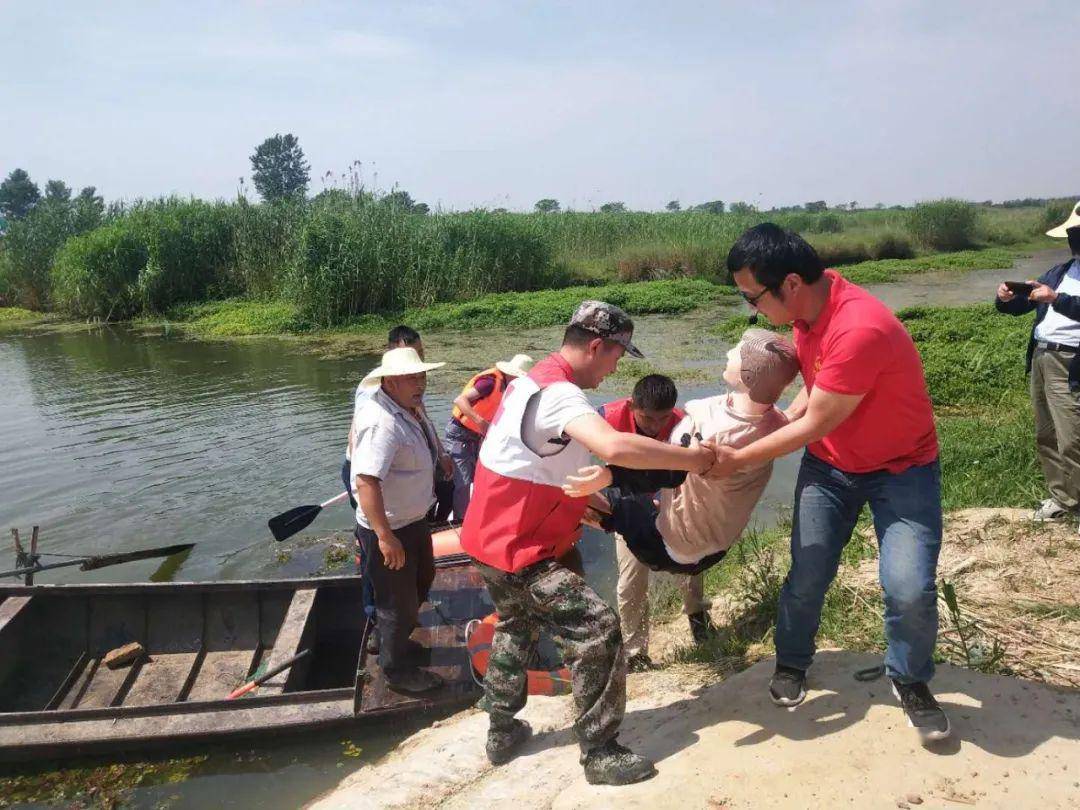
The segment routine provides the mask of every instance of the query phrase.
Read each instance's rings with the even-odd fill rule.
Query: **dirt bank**
[[[517,761],[492,769],[482,754],[486,716],[472,712],[416,734],[383,762],[354,774],[314,806],[320,808],[423,807],[457,808],[490,807],[542,808],[670,806],[716,808],[823,806],[891,807],[921,804],[926,807],[1075,807],[1080,788],[1080,694],[1012,678],[982,675],[943,664],[934,683],[954,725],[954,739],[933,750],[920,747],[883,681],[858,683],[851,673],[876,661],[872,655],[827,651],[817,656],[807,702],[792,712],[773,707],[765,692],[773,662],[765,660],[719,684],[696,685],[662,672],[631,676],[639,696],[630,701],[621,740],[658,761],[659,775],[651,781],[624,788],[592,787],[585,782],[567,725],[568,699],[531,699],[524,713],[538,732]]]
[[[933,686],[954,725],[954,738],[936,747],[923,749],[907,725],[884,680],[860,684],[851,674],[881,660],[871,653],[821,651],[811,671],[809,699],[794,711],[777,709],[765,692],[774,661],[769,658],[723,680],[718,668],[678,664],[657,672],[631,675],[622,741],[658,761],[659,775],[649,782],[621,789],[591,787],[584,781],[571,731],[569,698],[532,698],[523,714],[538,732],[519,759],[497,770],[487,763],[483,750],[487,716],[471,710],[412,736],[385,760],[356,773],[313,806],[322,808],[413,807],[467,808],[476,806],[534,808],[681,806],[711,809],[845,805],[860,807],[1076,807],[1080,802],[1080,691],[1053,685],[1070,683],[1079,663],[1076,584],[1079,543],[1074,524],[1031,525],[1028,510],[971,508],[948,516],[939,572],[955,586],[973,643],[999,638],[1007,654],[996,668],[1026,674],[1049,684],[941,664]],[[689,640],[682,620],[655,627],[652,649],[656,658],[670,661]],[[840,572],[843,583],[869,592],[876,588],[876,558]],[[942,648],[955,657],[955,627],[942,606]],[[731,619],[722,593],[713,608],[714,619],[721,625]],[[769,649],[759,644],[750,659]]]

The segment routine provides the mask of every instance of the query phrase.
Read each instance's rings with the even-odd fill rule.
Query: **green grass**
[[[0,307],[0,322],[19,322],[31,320],[37,320],[42,317],[42,313],[18,307]]]
[[[169,319],[180,323],[186,328],[198,335],[208,337],[229,337],[284,334],[304,332],[310,329],[310,325],[302,319],[296,306],[282,301],[263,302],[238,299],[177,306],[169,311]]]
[[[672,279],[672,280],[557,289],[533,292],[491,294],[465,303],[444,303],[386,314],[358,316],[325,332],[382,334],[396,324],[407,323],[421,331],[546,327],[566,323],[582,300],[599,299],[618,305],[632,315],[655,314],[678,315],[732,296],[733,289],[698,279]],[[168,317],[197,334],[214,337],[315,332],[315,327],[301,316],[299,307],[283,302],[265,302],[234,299],[172,308]]]

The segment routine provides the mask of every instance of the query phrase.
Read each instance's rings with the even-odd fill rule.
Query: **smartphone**
[[[1034,290],[1034,285],[1026,282],[1010,281],[1005,281],[1004,284],[1007,289],[1015,295],[1022,297],[1027,297]]]

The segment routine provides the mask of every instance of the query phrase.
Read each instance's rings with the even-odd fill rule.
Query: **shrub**
[[[139,305],[137,291],[139,276],[148,261],[148,253],[145,243],[121,220],[68,240],[59,253],[52,271],[52,284],[55,307],[67,313],[78,317],[109,319],[130,317],[137,313]]]
[[[875,260],[886,259],[909,259],[914,257],[915,251],[910,239],[905,235],[894,232],[886,232],[872,237],[869,246],[870,257]]]
[[[944,199],[935,201],[920,203],[912,208],[908,216],[908,229],[915,240],[935,249],[942,250],[958,250],[972,245],[977,223],[977,208],[972,204],[958,199]]]
[[[7,300],[33,310],[43,310],[49,305],[51,282],[50,270],[57,251],[74,232],[70,207],[45,201],[36,206],[27,217],[11,222],[3,238],[3,250],[0,254],[0,286]]]
[[[816,233],[840,233],[843,229],[843,223],[840,217],[835,214],[824,214],[817,217],[815,222],[811,226],[810,231]]]
[[[1058,226],[1062,223],[1071,215],[1075,201],[1067,199],[1061,199],[1048,202],[1043,210],[1041,220],[1038,227],[1038,232],[1044,232]]]
[[[849,238],[823,237],[811,238],[810,241],[824,264],[829,267],[834,267],[862,262],[870,259],[871,255],[867,245],[861,241]]]

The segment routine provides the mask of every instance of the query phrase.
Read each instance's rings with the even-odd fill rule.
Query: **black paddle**
[[[290,537],[310,525],[323,508],[345,501],[351,493],[343,492],[319,505],[308,505],[296,507],[274,517],[268,521],[268,526],[275,539],[280,542]]]

